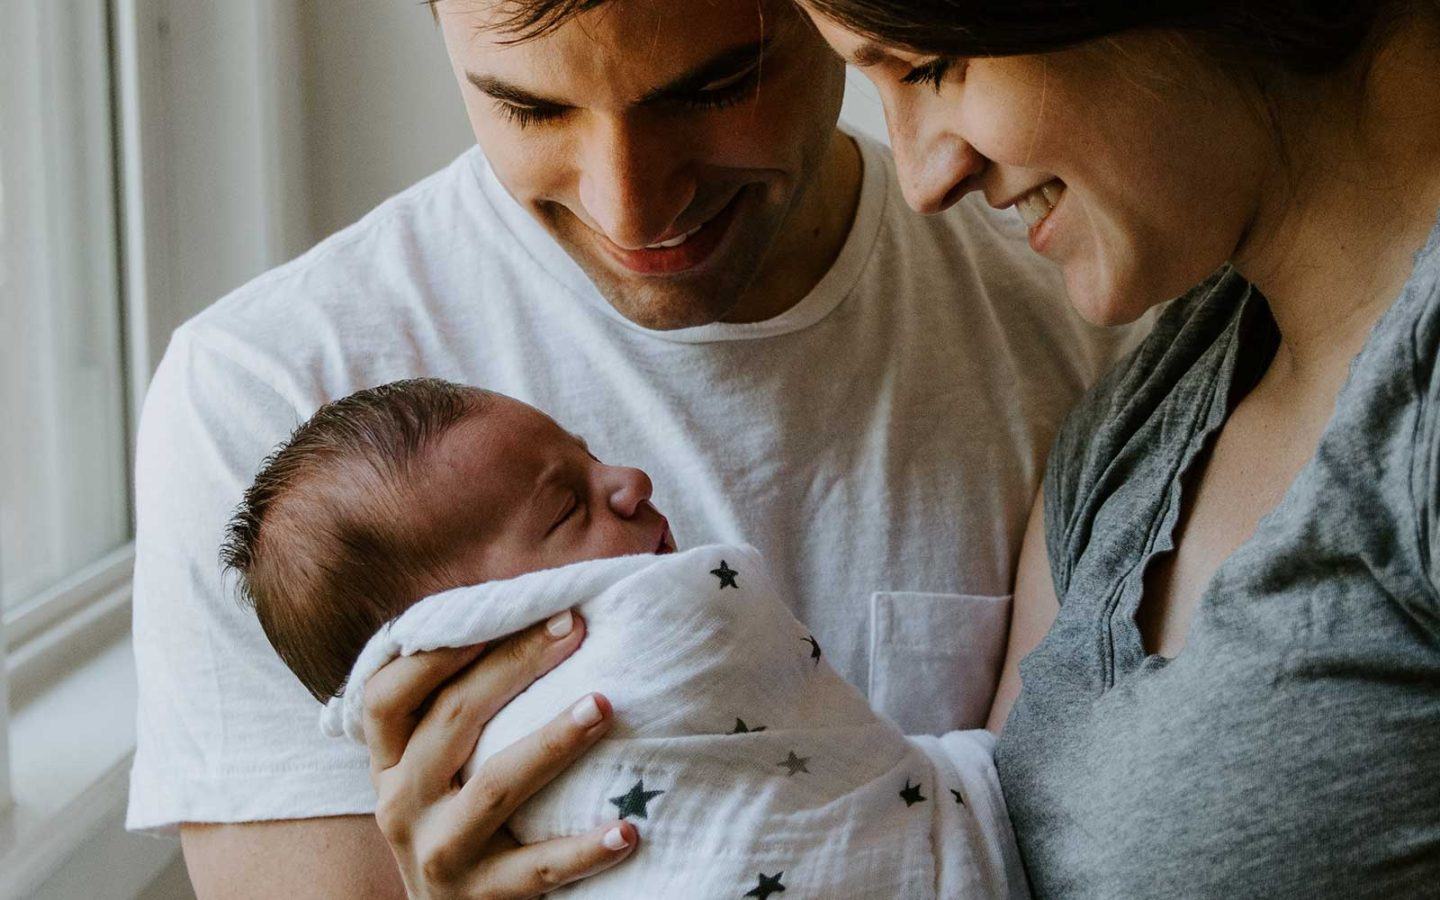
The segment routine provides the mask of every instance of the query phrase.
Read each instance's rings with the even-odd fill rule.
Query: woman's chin
[[[1095,326],[1110,327],[1128,325],[1137,321],[1151,309],[1170,297],[1153,298],[1153,285],[1144,284],[1141,280],[1117,277],[1115,269],[1092,260],[1065,265],[1064,272],[1067,295],[1071,304],[1082,319]]]

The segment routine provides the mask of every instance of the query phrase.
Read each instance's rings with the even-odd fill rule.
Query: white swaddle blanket
[[[632,860],[556,894],[613,898],[765,898],[783,890],[788,898],[1025,897],[1028,893],[991,758],[994,738],[984,730],[908,739],[830,667],[814,637],[789,613],[758,552],[749,546],[711,545],[667,556],[632,556],[592,561],[436,595],[416,604],[371,639],[358,659],[345,689],[321,714],[324,731],[363,741],[362,690],[370,675],[396,656],[499,638],[572,607],[586,620],[587,637],[572,656],[504,707],[485,729],[466,771],[545,723],[592,690],[605,694],[614,707],[615,724],[605,739],[517,811],[509,825],[522,844],[585,831],[617,816],[637,823],[642,839]]]

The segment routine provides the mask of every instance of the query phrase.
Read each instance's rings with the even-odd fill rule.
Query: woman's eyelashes
[[[911,68],[909,72],[900,78],[901,83],[907,85],[931,85],[938,94],[940,90],[944,79],[955,64],[955,60],[949,57],[938,57]]]

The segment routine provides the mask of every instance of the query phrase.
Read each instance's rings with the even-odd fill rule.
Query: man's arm
[[[199,900],[223,900],[227,898],[405,898],[406,893],[391,852],[372,815],[234,824],[182,824],[181,843],[188,872]]]
[[[1045,538],[1043,492],[1033,504],[1018,564],[1007,650],[1001,678],[986,727],[998,735],[1020,691],[1021,681],[1018,669],[1019,661],[1038,645],[1048,631],[1058,612],[1058,605]]]

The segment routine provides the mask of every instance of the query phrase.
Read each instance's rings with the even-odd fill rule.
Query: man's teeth
[[[702,224],[681,235],[666,241],[650,245],[646,245],[646,249],[665,249],[677,247],[685,242],[702,228],[705,223]]]
[[[1064,184],[1056,180],[1052,180],[1021,197],[1016,203],[1016,208],[1027,227],[1033,227],[1045,218],[1058,203],[1065,190]]]

